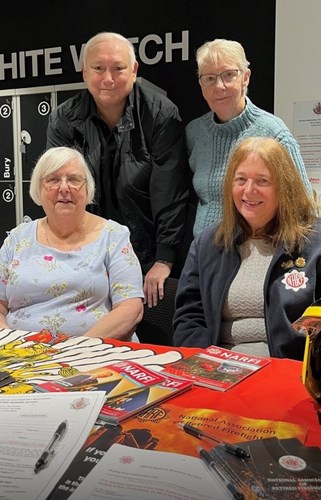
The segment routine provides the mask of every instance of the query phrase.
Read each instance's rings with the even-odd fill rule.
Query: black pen
[[[57,429],[54,433],[51,439],[39,458],[36,463],[34,468],[34,472],[37,473],[46,466],[53,455],[56,447],[58,443],[62,438],[66,431],[67,427],[67,422],[66,420],[59,424]]]
[[[216,477],[220,479],[222,483],[235,500],[244,500],[244,495],[234,483],[230,477],[227,477],[227,474],[221,467],[214,459],[212,455],[207,451],[201,447],[197,447],[197,451],[199,452],[200,457],[202,461],[206,466]]]
[[[226,443],[214,437],[207,433],[188,424],[178,423],[178,426],[187,433],[199,439],[206,438],[218,443],[224,450],[240,458],[250,458],[250,454],[245,450],[241,447],[228,443]]]

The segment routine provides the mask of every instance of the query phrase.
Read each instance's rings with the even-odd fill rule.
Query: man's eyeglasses
[[[216,84],[219,77],[224,85],[228,85],[233,84],[242,72],[241,70],[236,69],[232,69],[223,72],[220,74],[208,74],[200,75],[199,78],[200,83],[205,87],[210,87]]]
[[[67,177],[63,177],[52,175],[50,175],[43,178],[42,179],[44,187],[48,190],[50,190],[59,189],[63,181],[64,181],[68,184],[69,189],[80,190],[82,186],[86,183],[86,178],[80,176],[74,175],[72,175]]]

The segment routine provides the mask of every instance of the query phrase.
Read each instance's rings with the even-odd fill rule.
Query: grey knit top
[[[222,211],[221,195],[224,176],[229,155],[237,143],[248,137],[255,136],[273,137],[283,144],[289,151],[297,167],[308,190],[312,193],[311,188],[300,152],[298,144],[285,124],[281,119],[257,107],[246,96],[246,107],[240,115],[226,123],[216,123],[212,111],[190,122],[186,127],[186,140],[190,167],[193,173],[193,185],[198,198],[198,204],[194,229],[194,236],[211,223],[219,221]]]
[[[264,313],[264,296],[263,291],[265,276],[274,254],[274,250],[270,242],[264,239],[254,239],[250,238],[238,247],[241,258],[241,266],[230,287],[228,293],[223,310],[223,319],[221,335],[221,345],[226,348],[238,351],[261,356],[269,356],[269,350],[266,335]]]

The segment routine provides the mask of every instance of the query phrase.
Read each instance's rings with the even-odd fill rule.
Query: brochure
[[[164,372],[189,379],[197,385],[225,392],[270,363],[270,359],[236,352],[215,346],[209,346],[201,352],[168,365],[164,368]]]

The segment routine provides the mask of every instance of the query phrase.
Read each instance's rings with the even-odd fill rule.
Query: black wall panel
[[[208,110],[201,94],[196,77],[195,51],[203,42],[217,37],[235,39],[242,43],[246,51],[252,71],[249,95],[256,104],[269,111],[273,111],[274,85],[275,5],[275,0],[230,0],[226,2],[215,0],[123,0],[119,2],[108,0],[93,0],[81,3],[77,0],[58,0],[52,1],[34,0],[30,2],[2,0],[2,12],[0,23],[0,89],[17,88],[80,82],[82,78],[80,68],[76,70],[71,48],[79,55],[81,47],[90,37],[100,31],[117,31],[129,38],[136,38],[140,41],[135,46],[144,52],[149,60],[162,55],[156,64],[147,64],[140,59],[139,75],[165,89],[168,96],[179,106],[184,123]],[[182,60],[182,51],[178,49],[171,51],[165,35],[172,36],[173,43],[180,43],[183,31],[188,33],[188,60]],[[57,48],[62,49],[50,56],[58,60],[51,68],[61,73],[46,75],[44,49]],[[172,56],[172,62],[166,61],[166,49]],[[14,79],[10,64],[14,66],[16,72]],[[7,65],[7,69],[1,70],[2,65]]]
[[[206,112],[208,108],[201,94],[196,75],[195,51],[203,42],[217,38],[237,39],[244,46],[252,73],[249,90],[249,95],[253,103],[273,113],[274,89],[275,24],[275,0],[232,0],[225,2],[214,0],[123,0],[119,2],[108,0],[94,0],[82,3],[77,0],[33,0],[29,2],[2,0],[0,20],[0,92],[20,90],[19,105],[20,130],[30,133],[31,141],[21,149],[22,186],[15,190],[13,135],[17,132],[12,119],[11,98],[0,96],[0,245],[6,233],[16,222],[16,192],[22,196],[23,214],[33,218],[43,215],[42,209],[34,205],[28,194],[30,174],[36,159],[45,147],[45,132],[51,104],[49,92],[38,92],[35,88],[82,82],[81,65],[81,48],[89,38],[100,31],[116,31],[135,41],[135,45],[139,67],[138,75],[162,88],[177,105],[185,123]],[[61,91],[57,96],[58,103],[71,95],[73,91]],[[27,89],[22,96],[21,89]]]

